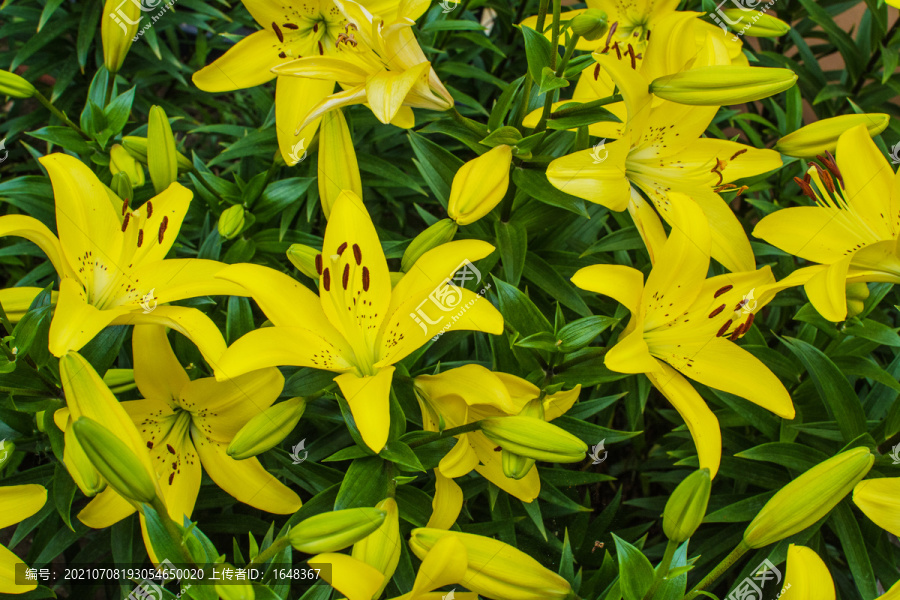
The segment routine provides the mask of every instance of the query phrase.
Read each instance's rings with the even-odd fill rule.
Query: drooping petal
[[[593,265],[581,269],[570,279],[578,288],[608,296],[623,305],[633,314],[639,313],[644,284],[643,274],[636,269],[622,265]]]
[[[843,133],[838,141],[836,155],[840,161],[838,166],[843,177],[845,198],[850,206],[881,239],[891,239],[895,236],[893,224],[898,216],[890,213],[894,175],[894,171],[872,139],[865,125],[858,125]]]
[[[325,564],[330,565],[331,569],[322,570],[320,575],[349,600],[371,600],[382,586],[385,576],[369,564],[345,554],[337,553],[325,553],[311,557],[308,561],[308,565]]]
[[[202,378],[190,382],[181,390],[180,403],[183,408],[191,413],[193,426],[202,431],[205,436],[221,443],[230,443],[239,430],[252,418],[271,406],[278,397],[284,386],[284,377],[276,367],[254,371],[219,383],[213,378]]]
[[[784,600],[835,600],[835,587],[830,572],[823,561],[816,552],[807,547],[790,544],[787,554],[787,563],[783,591],[779,597]]]
[[[158,325],[136,325],[133,331],[134,378],[138,388],[145,398],[150,398],[174,408],[181,392],[190,380],[187,374],[175,355],[168,340],[165,327]]]
[[[456,521],[460,513],[463,502],[463,495],[462,490],[456,482],[451,478],[444,476],[439,469],[435,469],[436,484],[435,495],[432,502],[433,512],[425,526],[430,528],[449,529]],[[440,587],[438,584],[433,587]]]
[[[593,56],[602,69],[606,71],[617,86],[623,96],[627,111],[627,119],[623,139],[641,140],[643,136],[650,116],[653,97],[649,91],[649,85],[645,78],[632,68],[630,62],[626,60],[619,60],[610,54],[599,54],[595,52]]]
[[[397,72],[384,70],[370,77],[366,83],[366,92],[367,102],[375,115],[382,123],[389,124],[394,118],[415,84],[421,79],[426,76],[431,67],[430,62],[424,62],[402,72]]]
[[[881,528],[897,536],[900,531],[900,478],[876,478],[862,481],[855,486],[853,493],[853,501],[868,518]]]
[[[363,84],[340,92],[337,92],[330,95],[314,106],[305,116],[299,126],[300,129],[305,128],[320,118],[327,112],[347,106],[367,103],[366,88]]]
[[[13,323],[18,322],[24,315],[34,300],[43,290],[43,288],[31,287],[15,287],[0,290],[0,303],[9,320]],[[53,291],[51,294],[51,304],[56,304],[58,297],[58,292]]]
[[[335,380],[348,404],[359,432],[366,444],[376,453],[381,451],[387,441],[390,426],[389,397],[394,367],[386,367],[378,370],[375,375],[361,377],[351,373],[347,373],[337,376]]]
[[[658,370],[658,363],[653,358],[644,337],[643,328],[637,327],[620,339],[607,353],[604,361],[606,366],[611,370],[622,373],[648,373]]]
[[[168,446],[155,448],[154,452],[157,465],[163,463],[163,470],[158,469],[159,483],[169,516],[178,523],[183,523],[185,517],[190,518],[198,496],[202,477],[201,461],[194,447],[184,435],[182,443],[177,446],[175,455],[169,451]]]
[[[437,401],[441,398],[448,395],[458,396],[468,405],[489,405],[509,414],[516,414],[520,408],[514,405],[507,387],[497,373],[490,370],[481,365],[471,364],[446,371],[436,376],[423,375],[416,378],[416,385],[425,391],[430,399]],[[531,398],[538,397],[539,389]]]
[[[399,508],[397,502],[392,498],[387,498],[377,504],[376,508],[385,512],[385,519],[379,528],[353,545],[352,552],[353,558],[360,560],[373,567],[385,576],[381,588],[372,598],[378,598],[394,574],[399,563],[402,543],[399,526]]]
[[[277,76],[275,103],[277,137],[281,155],[287,165],[291,166],[302,160],[306,149],[312,141],[320,125],[320,118],[314,119],[301,129],[301,123],[313,108],[333,93],[335,84],[333,80],[303,78],[288,76]]]
[[[272,80],[275,76],[271,69],[287,60],[278,56],[279,40],[273,30],[265,29],[253,33],[242,39],[217,60],[193,74],[192,81],[200,89],[207,92],[220,92],[231,91],[258,86]]]
[[[289,276],[271,268],[254,264],[243,263],[230,266],[216,273],[216,277],[238,284],[247,290],[269,320],[278,327],[290,327],[300,325],[301,320],[316,323],[317,328],[324,327],[330,331],[334,329],[327,322],[317,295]]]
[[[391,299],[391,287],[388,267],[381,244],[370,217],[360,198],[350,191],[344,191],[336,198],[326,229],[321,258],[320,296],[322,308],[328,319],[344,336],[356,355],[356,365],[372,365],[375,361],[375,343]]]
[[[212,295],[246,296],[248,292],[240,285],[214,277],[228,266],[224,263],[202,259],[168,259],[143,264],[135,268],[133,274],[135,290],[130,297],[131,303],[140,305],[149,291],[153,300],[159,303],[164,303],[201,296]]]
[[[319,333],[297,327],[266,327],[249,332],[234,342],[214,365],[217,379],[222,380],[238,376],[259,369],[277,366],[303,366],[339,372],[350,370],[354,366],[344,358],[349,350],[344,343],[338,346],[322,337]]]
[[[55,235],[42,223],[33,217],[21,215],[8,215],[0,217],[0,237],[11,236],[22,237],[34,243],[42,250],[51,262],[56,272],[62,277],[76,277],[63,255],[61,244]]]
[[[551,421],[567,412],[574,404],[578,400],[582,385],[578,383],[573,389],[566,391],[561,391],[546,397],[543,402],[544,414],[545,421]]]
[[[468,565],[466,548],[455,536],[446,536],[437,541],[424,557],[417,573],[412,592],[413,597],[440,587],[465,581]]]
[[[125,499],[109,486],[104,491],[96,496],[77,514],[77,518],[87,526],[96,529],[105,529],[136,512],[136,508],[134,504]]]
[[[473,470],[478,464],[479,460],[468,439],[468,434],[461,434],[458,438],[454,446],[441,460],[439,464],[439,469],[442,474],[449,478],[456,478],[467,474]]]
[[[22,594],[36,589],[37,583],[25,584],[15,584],[15,577],[16,565],[25,563],[12,552],[2,545],[0,545],[0,594]]]
[[[198,455],[204,469],[218,486],[238,500],[255,508],[276,514],[290,514],[298,511],[302,504],[296,493],[275,478],[265,470],[256,458],[250,458],[240,461],[233,459],[226,454],[227,445],[212,441],[197,430],[193,428],[191,436]]]
[[[110,201],[107,189],[87,166],[73,156],[57,153],[39,159],[50,177],[53,186],[56,209],[57,229],[63,254],[70,268],[82,283],[93,301],[93,294],[102,294],[106,287],[116,281],[125,265],[120,264],[124,237],[119,213]]]
[[[60,283],[60,292],[49,332],[49,350],[55,356],[60,357],[70,350],[79,350],[118,317],[128,314],[130,309],[126,307],[117,307],[106,310],[100,310],[88,303],[84,290],[73,278],[63,278]]]
[[[37,513],[45,504],[47,497],[47,491],[43,486],[35,484],[20,485],[0,487],[0,530],[13,525]]]
[[[701,137],[692,140],[690,144],[679,152],[677,157],[680,163],[687,168],[706,168],[711,185],[718,185],[769,172],[782,166],[780,153],[766,149],[758,149],[732,141]],[[713,172],[709,170],[711,166],[717,166],[716,172],[721,173],[721,179]]]
[[[708,220],[710,231],[710,254],[727,269],[732,272],[753,271],[756,265],[755,258],[748,239],[743,227],[732,210],[719,195],[711,192],[700,192],[692,195],[692,199],[700,206]]]
[[[627,208],[650,256],[651,264],[655,264],[666,242],[666,235],[661,220],[652,203],[645,200],[641,194],[632,187],[630,201]]]
[[[697,449],[700,468],[709,468],[711,477],[715,477],[721,460],[721,433],[718,420],[697,392],[685,378],[667,364],[659,362],[662,371],[659,375],[648,371],[647,376],[651,382],[669,401],[685,421]]]
[[[830,321],[837,322],[845,320],[847,316],[846,291],[847,275],[853,256],[848,255],[819,272],[809,279],[804,286],[806,292],[812,304],[821,315]]]
[[[540,494],[540,479],[536,465],[522,478],[517,480],[506,476],[503,471],[500,449],[481,432],[473,432],[466,434],[481,464],[474,468],[477,472],[504,491],[525,502],[532,502]]]
[[[205,360],[214,368],[225,351],[226,345],[221,333],[218,328],[206,314],[194,308],[178,306],[158,306],[150,312],[134,311],[121,315],[111,324],[120,325],[139,325],[143,324],[162,325],[181,333],[195,344],[202,354]]]
[[[573,153],[554,160],[548,165],[547,178],[552,185],[563,192],[600,204],[614,211],[621,211],[627,208],[631,190],[626,171],[626,162],[630,148],[630,139],[626,138],[605,144],[603,149],[588,149]]]

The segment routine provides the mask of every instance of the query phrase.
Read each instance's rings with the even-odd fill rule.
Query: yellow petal
[[[318,185],[320,200],[325,216],[329,218],[333,204],[344,190],[348,190],[360,197],[362,196],[362,185],[355,151],[347,122],[341,110],[328,112],[323,118],[319,140],[318,169]]]
[[[807,281],[804,287],[811,303],[822,316],[831,321],[836,322],[845,320],[847,315],[846,292],[847,275],[853,256],[849,255],[829,266],[812,277]]]
[[[525,476],[518,480],[508,477],[504,474],[502,465],[501,452],[496,445],[480,432],[466,434],[481,463],[475,468],[477,472],[502,490],[525,502],[532,502],[540,494],[540,480],[537,467],[533,467]]]
[[[15,584],[15,571],[16,565],[24,562],[4,546],[0,545],[0,594],[20,594],[34,590],[37,586],[36,583],[28,584]]]
[[[302,315],[304,319],[317,323],[317,327],[328,326],[328,323],[319,324],[326,320],[317,295],[289,276],[271,268],[260,265],[243,263],[230,266],[216,273],[216,277],[238,284],[247,290],[269,320],[277,326],[288,327],[299,325],[298,315]]]
[[[604,360],[605,365],[611,370],[622,373],[649,373],[658,370],[658,363],[653,358],[644,336],[643,328],[636,326],[632,331],[620,339],[607,353]]]
[[[399,509],[396,501],[392,498],[387,498],[375,506],[386,513],[383,523],[377,530],[353,545],[352,554],[353,558],[360,560],[373,567],[385,576],[381,588],[374,594],[373,598],[379,597],[396,570],[401,555],[401,540],[399,526]]]
[[[353,365],[344,358],[353,354],[343,341],[337,345],[323,338],[319,333],[297,327],[266,327],[249,332],[233,343],[214,364],[217,380],[222,380],[234,377],[259,369],[277,366],[302,366],[341,372],[352,369]]]
[[[483,217],[496,207],[507,193],[509,182],[509,170],[512,158],[512,148],[507,145],[499,145],[475,159],[468,161],[455,174],[451,188],[448,204],[448,216],[460,225],[466,225],[474,222]]]
[[[738,272],[755,270],[756,264],[751,246],[743,227],[727,203],[717,194],[709,192],[693,193],[692,198],[702,209],[709,223],[711,256],[723,265],[729,271]]]
[[[135,268],[133,274],[136,284],[140,284],[139,290],[130,297],[131,305],[140,306],[141,302],[147,303],[150,297],[157,303],[164,303],[206,295],[221,295],[244,296],[248,293],[239,285],[214,277],[226,268],[226,264],[215,261],[202,259],[169,259],[146,263]],[[153,292],[148,299],[147,292]]]
[[[286,61],[278,56],[279,41],[273,30],[266,29],[252,33],[241,40],[229,49],[225,54],[209,65],[194,73],[191,80],[200,89],[207,92],[222,92],[254,87],[272,80],[275,76],[270,69]],[[268,27],[272,20],[262,24]]]
[[[684,419],[696,446],[699,459],[699,468],[709,468],[711,477],[715,477],[721,460],[721,433],[717,418],[689,382],[676,371],[664,363],[660,362],[661,374],[646,373],[651,382],[669,401]]]
[[[254,371],[226,381],[218,382],[213,378],[202,378],[190,382],[181,390],[180,403],[191,410],[193,426],[202,431],[204,435],[212,440],[227,444],[250,419],[261,413],[275,402],[284,387],[284,377],[276,367]]]
[[[189,383],[190,379],[174,353],[166,335],[166,329],[159,325],[137,325],[133,331],[134,379],[138,388],[145,398],[150,398],[164,402],[174,408],[183,388]]]
[[[838,210],[830,208],[805,206],[782,209],[766,216],[755,227],[753,235],[786,252],[813,262],[830,263],[838,261],[859,244],[869,243],[870,239],[852,220],[843,218]]]
[[[630,139],[639,140],[643,136],[651,113],[650,109],[653,98],[649,91],[648,81],[634,69],[632,69],[629,61],[620,61],[610,54],[603,55],[595,52],[593,56],[599,65],[607,72],[622,94],[627,110],[626,126],[623,139]]]
[[[255,457],[239,461],[233,459],[226,454],[226,445],[209,440],[206,436],[194,429],[192,433],[192,439],[203,468],[214,482],[221,488],[238,500],[255,508],[276,514],[291,514],[299,510],[302,504],[297,494],[267,472]]]
[[[139,325],[143,324],[162,325],[181,333],[195,344],[207,362],[215,368],[217,362],[224,353],[226,345],[221,333],[217,327],[206,314],[194,308],[178,306],[158,306],[149,313],[136,311],[121,315],[112,323],[116,325]]]
[[[13,323],[18,322],[24,315],[34,300],[43,290],[43,288],[31,287],[15,287],[0,290],[0,303],[9,320]],[[58,292],[53,291],[51,294],[51,304],[56,304],[58,297]]]
[[[495,373],[481,365],[471,364],[446,371],[438,375],[431,376],[425,375],[416,378],[416,386],[420,389],[435,403],[439,403],[442,398],[448,396],[459,397],[468,405],[485,405],[492,406],[503,412],[510,414],[516,414],[522,408],[514,404],[505,382]],[[539,396],[539,390],[528,398],[533,398]]]
[[[633,314],[638,313],[644,286],[643,274],[636,269],[622,265],[595,265],[579,269],[571,279],[576,286],[585,290],[608,296],[625,306]]]
[[[390,426],[389,397],[394,367],[386,367],[378,370],[376,375],[360,377],[352,373],[347,373],[340,375],[335,378],[349,406],[357,427],[365,443],[376,453],[381,451],[387,441]]]
[[[469,473],[478,465],[479,460],[468,440],[467,434],[463,434],[458,437],[455,445],[441,460],[439,464],[439,469],[442,474],[449,478],[453,478],[460,477]]]
[[[159,474],[159,483],[169,516],[177,523],[183,523],[185,517],[191,517],[199,493],[202,475],[201,460],[193,445],[186,441],[177,448],[177,457],[173,457],[169,451],[161,446],[155,449],[156,459],[157,464],[163,463],[164,467]]]
[[[546,397],[543,402],[544,414],[545,421],[551,421],[567,412],[574,404],[578,399],[581,389],[581,384],[577,384],[573,389],[566,391],[561,391]]]
[[[385,576],[375,568],[359,560],[345,554],[335,553],[325,553],[314,556],[307,561],[310,566],[318,564],[327,564],[331,566],[331,570],[324,570],[319,574],[349,600],[371,600],[382,586]]]
[[[790,544],[787,554],[787,563],[783,591],[780,597],[783,600],[835,600],[835,587],[829,571],[825,564],[815,551],[807,547]]]
[[[465,581],[468,565],[466,548],[455,536],[446,536],[437,541],[424,557],[418,571],[411,595],[415,597],[422,593],[451,584]]]
[[[304,80],[312,79],[332,82],[332,91],[335,80],[349,86],[357,86],[364,85],[369,75],[367,71],[356,63],[346,59],[327,56],[314,56],[296,59],[279,65],[274,71],[279,77],[283,77]],[[323,99],[319,98],[317,102]]]
[[[445,529],[452,527],[459,515],[463,504],[463,492],[457,483],[452,479],[443,475],[439,469],[435,469],[436,484],[435,495],[432,503],[433,511],[426,526],[430,528]],[[431,589],[441,585],[434,585]],[[452,583],[456,581],[448,581]]]
[[[900,532],[900,484],[900,478],[876,478],[862,481],[855,486],[853,493],[853,501],[868,518],[881,528],[896,535]]]
[[[311,109],[306,114],[298,128],[305,128],[319,119],[326,113],[343,107],[367,103],[366,90],[365,85],[361,85],[339,92],[334,93],[323,99]]]
[[[62,356],[70,350],[79,350],[115,319],[130,312],[128,307],[118,307],[107,310],[100,310],[89,304],[83,289],[74,279],[63,278],[60,283],[60,292],[49,332],[49,349],[54,356]]]
[[[6,528],[23,520],[37,513],[45,503],[48,495],[45,487],[35,484],[20,485],[0,487],[0,529]]]
[[[20,215],[7,215],[0,217],[0,237],[7,236],[13,236],[22,237],[36,244],[47,256],[57,273],[61,276],[67,276],[75,277],[75,273],[71,269],[63,257],[62,250],[59,240],[43,223],[32,217]]]
[[[626,175],[626,162],[630,149],[630,138],[626,138],[603,144],[602,148],[582,150],[554,160],[548,165],[547,176],[550,183],[561,191],[602,205],[614,211],[622,211],[627,208],[631,190],[631,186]]]
[[[105,529],[134,513],[137,509],[132,503],[125,499],[109,486],[104,491],[96,496],[77,514],[77,518],[87,526],[96,529]]]
[[[647,201],[632,187],[628,210],[640,235],[647,249],[652,264],[656,263],[666,242],[666,235],[659,216],[651,202]]]
[[[320,118],[313,119],[305,127],[299,128],[308,113],[318,104],[334,92],[334,81],[302,78],[287,76],[278,76],[276,82],[276,93],[275,102],[277,135],[280,152],[287,165],[294,165],[302,159],[320,125]]]
[[[857,125],[841,135],[838,141],[836,154],[843,179],[845,196],[850,206],[882,240],[894,238],[892,223],[896,221],[896,214],[889,213],[891,196],[894,180],[894,171],[872,139],[865,125]]]

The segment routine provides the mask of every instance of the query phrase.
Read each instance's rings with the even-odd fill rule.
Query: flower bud
[[[37,92],[32,84],[20,76],[8,71],[4,71],[0,70],[0,95],[4,96],[8,96],[16,98],[28,98],[33,96]]]
[[[147,157],[150,176],[156,193],[159,194],[171,185],[177,179],[177,152],[173,133],[168,119],[165,112],[161,107],[154,105],[150,110],[148,129]]]
[[[140,163],[120,144],[114,144],[110,151],[110,170],[113,175],[123,173],[127,175],[132,187],[141,187],[145,182],[144,170]]]
[[[130,201],[133,197],[133,189],[131,181],[127,174],[123,172],[117,172],[112,178],[110,185],[110,189],[122,200]]]
[[[518,455],[536,460],[551,462],[577,462],[583,460],[588,449],[586,444],[576,437],[556,426],[537,418],[526,416],[509,416],[485,419],[480,422],[482,432],[493,442],[499,445],[503,449]]]
[[[458,228],[457,224],[451,219],[442,219],[427,228],[414,238],[405,251],[401,260],[401,271],[408,272],[419,258],[428,251],[436,247],[449,242],[453,239]]]
[[[147,149],[148,143],[147,138],[136,136],[124,136],[122,142],[123,146],[129,154],[142,163],[147,165]],[[189,171],[193,169],[193,165],[188,157],[177,151],[176,156],[177,166],[179,173]]]
[[[362,184],[355,150],[347,123],[341,110],[327,112],[322,118],[319,135],[318,178],[318,185],[320,200],[326,219],[330,216],[332,206],[344,190],[349,190],[362,198]]]
[[[386,516],[382,524],[377,530],[355,543],[352,550],[352,557],[366,563],[385,575],[379,591],[374,597],[380,597],[381,593],[390,581],[398,565],[401,552],[401,541],[399,527],[399,509],[396,501],[392,498],[387,498],[376,505],[377,509],[384,511]]]
[[[221,600],[255,600],[255,593],[252,585],[245,583],[230,583],[226,584],[217,584],[213,587]]]
[[[141,5],[139,1],[133,0],[123,2],[119,0],[106,0],[101,21],[101,38],[103,50],[104,63],[108,71],[113,74],[119,71],[132,44],[142,18],[141,13]]]
[[[309,554],[337,552],[357,542],[370,534],[381,526],[386,516],[386,511],[368,507],[341,510],[324,513],[303,520],[289,532],[289,540],[294,549]]]
[[[226,239],[231,239],[237,236],[243,230],[245,223],[245,211],[243,206],[239,205],[233,205],[223,211],[218,222],[218,231],[221,236]]]
[[[888,127],[890,118],[888,114],[880,113],[865,113],[863,114],[849,114],[820,120],[805,126],[779,139],[774,148],[782,154],[800,158],[813,158],[826,152],[835,152],[839,137],[846,131],[863,124],[867,129],[870,136],[878,135]]]
[[[511,147],[507,145],[499,145],[481,156],[466,163],[460,168],[453,179],[448,207],[448,216],[459,225],[468,225],[483,217],[496,207],[507,193],[509,182],[509,174],[512,157]]]
[[[103,382],[115,393],[121,393],[136,388],[133,369],[121,368],[110,368],[104,373]]]
[[[156,498],[156,491],[153,474],[147,471],[136,455],[113,433],[92,419],[80,416],[72,425],[75,435],[85,454],[100,474],[112,488],[122,496],[139,503],[150,503]]]
[[[847,284],[846,288],[847,292],[847,317],[849,318],[861,314],[865,306],[865,301],[869,296],[869,289],[866,283],[861,282]]]
[[[600,39],[608,31],[608,24],[607,15],[603,10],[590,8],[573,18],[570,23],[571,28],[574,33],[590,41],[594,41]]]
[[[709,469],[704,468],[693,472],[678,485],[670,497],[665,507],[663,515],[663,529],[665,534],[670,540],[679,544],[690,538],[702,522],[705,515],[710,494],[711,482]]]
[[[722,13],[726,16],[729,23],[736,23],[731,28],[751,37],[779,37],[789,32],[791,28],[789,24],[766,13],[761,12],[757,13],[752,20],[748,22],[749,27],[744,29],[745,25],[741,21],[746,14],[745,10],[731,8],[723,10]]]
[[[0,440],[0,469],[11,459],[15,450],[15,445],[12,441]]]
[[[875,460],[869,449],[861,447],[848,450],[813,467],[789,483],[771,498],[748,526],[743,535],[744,542],[751,548],[760,548],[800,532],[815,523],[833,509],[868,472]]]
[[[430,528],[417,528],[412,531],[409,544],[412,551],[419,559],[424,559],[430,550],[444,537],[453,536],[461,543],[467,552],[467,572],[462,580],[468,589],[488,598],[501,598],[505,600],[562,600],[570,597],[572,590],[568,582],[562,577],[546,568],[524,552],[495,539],[473,534]]]
[[[535,459],[529,458],[515,454],[504,449],[501,452],[501,464],[504,475],[512,479],[519,480],[525,477],[535,465]]]
[[[650,91],[660,98],[687,105],[720,106],[750,102],[768,97],[791,88],[797,80],[797,75],[789,69],[724,65],[715,65],[691,69],[655,79],[650,85]]]
[[[271,406],[248,421],[233,438],[226,451],[228,455],[237,460],[242,460],[262,453],[272,448],[281,442],[294,428],[304,413],[306,403],[303,397],[296,397]]]
[[[290,261],[300,272],[314,280],[318,281],[319,277],[315,262],[317,257],[321,252],[314,248],[301,244],[292,244],[287,251],[287,256]]]

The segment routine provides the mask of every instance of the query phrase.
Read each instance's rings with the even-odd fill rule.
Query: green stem
[[[550,68],[555,70],[558,58],[558,49],[560,34],[561,1],[562,0],[553,0],[553,18],[551,40]]]
[[[566,45],[563,58],[555,73],[557,77],[562,77],[576,47],[577,43],[581,36],[579,34],[572,32],[572,35]]]
[[[578,364],[597,358],[604,356],[608,349],[609,348],[590,348],[589,351],[577,357],[562,363],[556,367],[556,372],[558,373]]]
[[[550,116],[553,118],[559,118],[588,109],[602,106],[622,101],[625,98],[620,94],[614,94],[614,95],[601,99],[580,104],[569,108],[565,108],[552,112]]]
[[[656,570],[653,583],[643,600],[651,600],[661,584],[666,578],[675,552],[678,546],[676,542],[668,540],[664,555]]]
[[[77,125],[70,120],[63,112],[58,109],[45,97],[39,92],[35,92],[34,97],[46,108],[59,119],[68,126],[73,129],[87,141],[91,141],[91,138]]]
[[[150,504],[162,522],[167,532],[181,552],[181,556],[177,557],[176,562],[182,562],[186,564],[192,564],[193,562],[185,551],[182,537],[182,533],[176,524],[170,517],[167,508],[160,497],[156,496]],[[165,560],[169,557],[161,557]]]
[[[455,436],[461,434],[479,430],[481,427],[480,422],[475,422],[453,428],[447,429],[441,432],[437,432],[432,436],[411,442],[407,445],[411,448],[415,448],[444,438]]]
[[[536,27],[536,30],[540,33],[544,33],[544,28],[547,14],[549,6],[549,0],[540,0],[538,16]]]
[[[713,583],[751,548],[743,540],[741,543],[727,556],[704,578],[691,590],[684,600],[690,600],[698,596],[700,592]]]
[[[454,120],[470,131],[482,138],[485,136],[485,132],[478,128],[476,124],[472,120],[468,119],[461,115],[455,107],[451,107],[447,112],[452,116]]]
[[[283,536],[274,540],[270,546],[261,552],[248,563],[247,569],[260,566],[275,557],[289,545],[289,539],[287,536]]]

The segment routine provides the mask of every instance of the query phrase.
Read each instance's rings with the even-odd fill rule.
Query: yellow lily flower
[[[628,116],[622,138],[605,145],[603,157],[598,157],[597,149],[586,149],[555,160],[548,167],[547,175],[550,182],[562,191],[599,204],[616,211],[629,210],[648,248],[661,245],[664,234],[657,212],[671,225],[676,214],[681,211],[684,200],[676,192],[689,196],[701,207],[712,232],[712,256],[730,271],[749,271],[755,269],[755,259],[743,227],[718,192],[735,187],[731,181],[777,169],[781,164],[780,154],[770,150],[759,150],[731,141],[700,137],[716,113],[718,107],[697,107],[666,102],[654,107],[647,82],[642,76],[611,56],[596,56],[598,63],[606,70],[623,94]],[[638,189],[651,199],[657,211],[645,202]]]
[[[868,282],[900,283],[900,256],[897,246],[900,235],[900,180],[871,138],[865,125],[858,125],[841,134],[837,146],[837,161],[828,156],[821,158],[825,169],[813,163],[804,179],[796,179],[802,190],[817,205],[786,208],[766,216],[756,226],[753,235],[786,252],[819,265],[798,270],[792,276],[804,285],[810,301],[821,315],[832,322],[843,321],[847,316],[846,286],[853,283]]]
[[[446,371],[437,375],[424,375],[415,378],[415,389],[423,419],[423,430],[439,432],[439,424],[442,418],[445,428],[453,428],[484,419],[520,414],[528,403],[540,396],[540,389],[526,380],[509,374],[491,371],[479,365],[472,364]],[[526,502],[534,500],[540,492],[540,480],[538,470],[534,466],[522,479],[514,479],[504,474],[500,448],[480,431],[458,434],[456,446],[441,460],[438,469],[441,475],[448,478],[458,478],[474,470],[506,492]],[[578,385],[571,390],[547,396],[543,401],[544,419],[549,422],[568,411],[577,399],[582,387]]]
[[[790,544],[787,553],[787,563],[783,589],[784,590],[780,596],[780,600],[835,600],[835,589],[833,580],[828,569],[825,564],[815,551],[807,547]]]
[[[407,128],[414,126],[413,107],[441,111],[453,108],[454,101],[435,73],[411,30],[414,21],[401,10],[400,15],[392,20],[383,15],[372,14],[365,5],[349,0],[333,0],[347,20],[346,32],[337,39],[337,51],[331,56],[311,56],[297,59],[272,69],[278,76],[293,76],[305,80],[338,82],[345,91],[328,95],[313,106],[301,118],[300,129],[310,126],[324,114],[340,107],[366,103],[380,122]]]
[[[853,489],[853,501],[867,517],[880,527],[896,535],[900,534],[900,482],[900,478],[878,478],[861,481]]]
[[[32,484],[0,487],[0,530],[9,527],[37,513],[45,504],[47,497],[47,491],[43,486]],[[0,544],[0,594],[22,594],[36,589],[36,583],[28,584],[15,584],[15,566],[23,562],[17,556],[4,546]]]
[[[756,312],[774,296],[775,281],[770,268],[706,278],[710,257],[710,232],[701,208],[682,198],[681,214],[668,239],[660,250],[645,284],[641,271],[621,265],[596,265],[580,269],[571,279],[577,287],[613,298],[630,310],[631,319],[616,343],[606,354],[605,363],[611,370],[624,373],[644,373],[684,418],[697,447],[700,468],[708,468],[712,478],[716,473],[721,459],[721,438],[717,419],[684,375],[710,387],[740,396],[787,419],[793,418],[795,413],[789,393],[777,377],[760,361],[733,342],[750,329]]]
[[[335,379],[347,401],[363,440],[373,451],[380,452],[387,440],[389,428],[389,393],[395,364],[448,328],[501,334],[504,324],[500,313],[478,294],[452,284],[451,277],[475,278],[475,269],[470,262],[485,257],[495,249],[488,242],[465,240],[443,244],[423,254],[393,288],[386,260],[372,221],[360,197],[346,190],[336,199],[325,232],[323,250],[315,260],[319,279],[319,297],[287,275],[261,265],[235,264],[216,276],[243,285],[275,326],[252,331],[232,344],[216,366],[216,377],[222,380],[257,369],[280,365],[306,366],[340,373]]]
[[[89,168],[72,156],[53,154],[39,159],[50,175],[55,197],[58,238],[41,222],[29,216],[9,215],[0,217],[0,236],[14,235],[30,240],[44,251],[60,277],[59,295],[49,334],[49,349],[56,356],[63,356],[68,350],[79,350],[106,326],[156,322],[178,330],[195,342],[207,360],[215,361],[224,350],[220,334],[208,317],[195,308],[156,305],[204,295],[244,295],[242,288],[221,280],[213,279],[213,275],[227,265],[215,261],[198,259],[165,259],[177,236],[191,199],[191,192],[177,183],[133,211],[101,183]]]
[[[198,495],[203,468],[218,486],[238,500],[256,508],[277,514],[290,514],[299,509],[302,504],[297,494],[269,474],[255,457],[239,461],[227,456],[226,449],[234,435],[252,418],[270,406],[282,391],[284,380],[279,371],[273,368],[253,372],[225,382],[204,378],[191,381],[172,350],[163,327],[148,325],[135,326],[133,335],[134,377],[143,399],[118,403],[129,425],[137,428],[142,451],[148,451],[157,485],[171,518],[178,523],[191,516]],[[92,528],[105,528],[132,514],[137,508],[112,489],[107,487],[78,514],[78,519]],[[65,431],[70,409],[60,409],[54,416],[57,425]],[[113,397],[100,380],[95,379],[95,393]]]
[[[312,80],[278,75],[271,70],[281,64],[303,57],[330,57],[338,54],[338,43],[347,32],[348,22],[333,0],[288,1],[283,4],[259,0],[242,0],[245,7],[262,29],[245,37],[214,62],[195,73],[191,79],[197,87],[208,92],[225,92],[254,87],[276,79],[276,97],[275,104],[277,137],[282,157],[288,165],[296,164],[304,146],[308,147],[318,128],[318,118],[298,128],[305,115],[321,101],[332,94],[337,78]],[[406,16],[415,20],[428,8],[427,4],[403,2],[399,0],[360,0],[366,8],[389,20],[397,19],[403,3]]]

